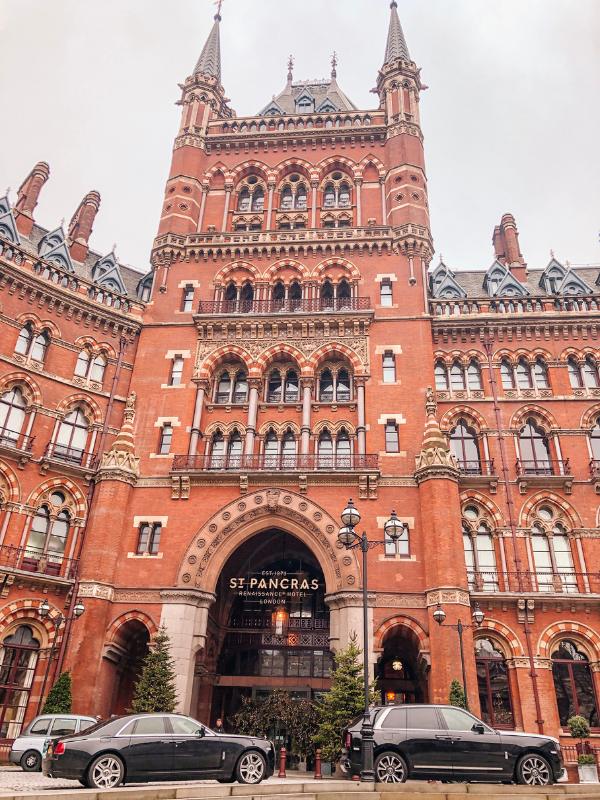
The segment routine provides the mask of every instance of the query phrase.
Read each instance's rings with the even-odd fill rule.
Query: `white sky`
[[[546,265],[552,247],[559,259],[580,263],[599,263],[600,199],[600,0],[399,0],[399,11],[409,49],[430,89],[423,93],[421,105],[433,233],[437,251],[451,267],[486,267],[492,262],[491,232],[505,210],[515,213],[523,252],[531,268]],[[155,234],[179,116],[177,84],[191,72],[212,23],[214,7],[210,0],[0,0],[0,186],[16,189],[36,160],[48,160],[52,171],[36,213],[38,222],[49,227],[69,218],[87,190],[99,189],[103,200],[91,241],[103,253],[116,242],[119,259],[146,271],[152,240]],[[295,79],[328,77],[332,50],[339,55],[338,83],[359,108],[374,107],[376,97],[370,93],[383,57],[389,14],[388,0],[224,0],[221,38],[224,87],[238,114],[253,114],[284,86],[288,54],[295,54]]]

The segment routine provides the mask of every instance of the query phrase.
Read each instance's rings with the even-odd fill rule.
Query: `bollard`
[[[315,759],[314,779],[322,779],[321,762],[321,750],[320,748],[316,750]]]
[[[286,756],[287,758],[286,748],[282,746],[280,749],[280,756],[278,778],[286,778]]]

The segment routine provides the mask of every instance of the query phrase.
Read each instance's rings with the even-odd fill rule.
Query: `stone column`
[[[225,190],[226,190],[224,210],[221,230],[226,232],[227,227],[229,208],[232,189],[232,185],[226,185]]]
[[[382,225],[387,225],[387,203],[386,199],[385,178],[381,176],[380,180],[381,190],[382,218]]]
[[[317,203],[317,192],[318,180],[311,180],[312,196],[311,221],[311,227],[316,229]]]
[[[160,591],[163,604],[160,624],[165,626],[171,642],[171,654],[173,658],[176,676],[177,710],[185,714],[193,713],[192,704],[196,655],[205,645],[208,615],[208,610],[216,599],[214,594],[194,589],[174,589]]]
[[[364,650],[363,622],[363,596],[361,591],[339,591],[325,596],[325,600],[330,610],[330,646],[333,651],[341,650],[347,646],[352,635],[356,634],[357,645]],[[376,600],[376,594],[369,591],[367,613],[369,637],[368,648],[369,666],[369,674],[372,679],[375,674],[376,657],[373,649],[374,619],[373,611]]]
[[[360,227],[362,224],[361,192],[362,182],[362,178],[356,178],[355,181],[356,203],[356,225]]]
[[[208,186],[202,185],[202,191],[201,202],[199,216],[197,228],[197,232],[201,232],[203,224],[205,209],[207,195],[209,190]]]
[[[271,229],[273,204],[275,184],[274,182],[268,182],[268,203],[266,223],[266,229],[269,230]]]
[[[249,379],[249,403],[247,423],[247,428],[245,444],[245,456],[249,456],[253,455],[255,438],[258,406],[259,392],[262,382],[259,378]]]
[[[366,450],[365,395],[365,379],[354,379],[357,391],[357,415],[358,419],[357,432],[358,454],[361,455],[365,455]]]
[[[205,394],[209,384],[205,381],[197,382],[197,389],[193,417],[188,454],[194,457],[197,453],[197,449],[200,436],[200,427]]]
[[[302,394],[302,416],[301,439],[301,455],[308,455],[309,450],[311,423],[312,387],[314,383],[314,379],[310,378],[301,378]]]

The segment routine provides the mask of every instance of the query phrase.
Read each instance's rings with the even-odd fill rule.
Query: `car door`
[[[453,765],[453,777],[459,779],[499,780],[506,776],[509,764],[505,757],[500,734],[464,710],[456,707],[443,707],[440,711],[446,728],[452,739]]]
[[[125,727],[117,737],[115,741],[123,741],[119,748],[125,760],[128,776],[135,775],[152,781],[167,776],[173,772],[174,756],[174,742],[170,727],[167,723],[167,716],[147,715],[137,719]]]
[[[174,771],[179,774],[184,773],[195,775],[218,772],[221,768],[224,757],[225,748],[221,737],[215,734],[200,723],[193,719],[181,716],[170,716],[169,721],[173,731],[174,751]]]
[[[404,742],[404,747],[409,763],[410,778],[442,778],[446,775],[451,775],[453,767],[452,756],[452,740],[448,731],[443,727],[441,719],[435,706],[416,705],[407,707],[406,736]]]

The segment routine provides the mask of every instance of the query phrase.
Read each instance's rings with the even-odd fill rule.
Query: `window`
[[[184,360],[182,356],[175,356],[172,361],[171,366],[171,370],[169,378],[169,386],[179,386],[181,383],[184,364]]]
[[[434,372],[435,378],[435,386],[436,390],[441,391],[447,391],[449,388],[449,382],[447,369],[445,364],[441,361],[437,361],[435,364],[435,368]]]
[[[236,373],[233,391],[233,403],[243,403],[247,401],[248,395],[248,380],[246,372],[242,371]]]
[[[470,427],[465,419],[461,418],[457,422],[456,426],[450,432],[450,449],[455,456],[462,472],[466,474],[481,474],[481,463],[477,435],[474,429]]]
[[[331,469],[333,466],[333,440],[331,434],[328,430],[323,430],[319,436],[317,453],[318,457],[318,467],[322,469]]]
[[[15,347],[15,353],[27,356],[39,362],[43,363],[49,343],[49,335],[46,329],[35,335],[32,324],[28,322],[20,331]]]
[[[280,206],[281,210],[291,210],[293,207],[293,196],[291,188],[289,186],[284,188],[281,194],[281,202]]]
[[[393,556],[410,557],[410,542],[408,529],[405,528],[397,540],[391,539],[384,531],[384,551],[386,556]]]
[[[336,391],[336,400],[339,402],[346,402],[350,401],[351,397],[350,376],[348,370],[344,369],[340,369],[337,374]]]
[[[103,382],[107,361],[106,357],[102,354],[99,354],[93,359],[90,370],[89,376],[91,381],[99,383]]]
[[[225,292],[225,301],[230,304],[236,304],[237,300],[238,293],[237,288],[233,282],[227,285]]]
[[[25,420],[26,408],[26,401],[20,388],[15,387],[4,393],[0,399],[0,440],[15,445],[19,438]]]
[[[344,428],[338,434],[336,438],[335,448],[336,452],[336,464],[337,468],[348,469],[351,467],[351,444],[349,434]]]
[[[383,279],[380,284],[380,305],[383,307],[391,307],[393,304],[393,300],[392,283],[390,279]]]
[[[330,369],[324,369],[320,376],[319,383],[319,402],[333,402],[334,396],[334,388],[333,375]]]
[[[387,453],[394,453],[399,452],[399,443],[398,424],[393,420],[388,420],[385,425],[385,449]]]
[[[247,283],[242,286],[240,293],[240,309],[244,312],[249,312],[252,306],[254,297],[254,290],[252,284]]]
[[[525,389],[529,389],[533,388],[533,380],[530,366],[525,359],[519,359],[516,368],[516,375],[517,387],[522,390]]]
[[[77,723],[77,719],[71,719],[63,717],[57,717],[52,724],[51,733],[52,736],[67,736],[75,733]]]
[[[515,382],[515,378],[513,370],[512,365],[508,360],[502,360],[500,368],[501,374],[502,387],[505,389],[514,389],[516,386]]]
[[[198,735],[200,728],[199,724],[194,720],[184,717],[171,716],[169,719],[171,725],[175,736],[194,736]]]
[[[166,725],[166,717],[160,716],[148,716],[137,719],[135,723],[134,735],[141,736],[141,735],[150,736],[160,736],[171,735]]]
[[[194,285],[189,284],[184,287],[182,295],[182,299],[181,312],[190,312],[193,310],[194,290]]]
[[[324,190],[323,203],[323,208],[331,208],[335,207],[336,203],[336,198],[335,189],[333,184],[327,184]]]
[[[475,641],[476,670],[477,674],[479,696],[482,720],[494,728],[502,727],[512,729],[514,725],[511,696],[508,678],[508,669],[504,655],[490,638],[480,638]]]
[[[264,465],[266,469],[276,469],[277,467],[279,455],[279,441],[276,434],[273,430],[269,430],[265,438],[264,445]]]
[[[88,348],[84,348],[79,354],[76,363],[74,371],[74,375],[78,377],[86,378],[98,383],[102,383],[107,363],[107,359],[105,355],[101,353],[94,357]]]
[[[435,730],[439,729],[438,717],[435,708],[430,706],[415,707],[407,706],[407,729],[428,730]]]
[[[552,667],[554,684],[561,726],[566,726],[569,718],[574,715],[580,715],[585,717],[591,728],[599,728],[598,705],[588,658],[579,648],[577,644],[570,640],[562,640],[552,654]]]
[[[213,434],[210,449],[210,469],[223,469],[225,465],[225,440],[222,431],[218,431]]]
[[[88,422],[82,408],[75,408],[61,421],[58,431],[55,444],[53,448],[53,455],[63,460],[78,464],[82,463],[87,443],[88,433]]]
[[[461,391],[466,389],[465,376],[463,368],[460,362],[454,361],[450,369],[450,387],[451,391]]]
[[[232,432],[229,438],[227,464],[228,468],[233,469],[239,469],[241,465],[242,455],[242,439],[239,431],[236,430]]]
[[[31,359],[40,362],[44,361],[49,343],[49,336],[46,330],[36,335],[33,341],[29,355],[30,355]]]
[[[468,390],[477,391],[482,389],[481,371],[479,365],[476,360],[471,360],[467,367],[467,380]]]
[[[22,625],[3,639],[0,651],[0,684],[1,688],[0,699],[0,738],[16,738],[19,734],[28,703],[37,661],[40,644],[34,637],[32,628],[26,625]]]
[[[43,718],[36,721],[29,729],[27,733],[31,735],[45,735],[48,731],[49,726],[52,718]]]
[[[15,352],[23,355],[27,355],[33,338],[33,329],[31,323],[27,323],[20,331],[15,347]]]
[[[281,281],[277,281],[273,287],[272,292],[272,300],[276,302],[282,303],[285,299],[285,286]]]
[[[258,186],[255,190],[252,196],[252,200],[251,211],[255,213],[261,213],[264,209],[264,192],[262,188]]]
[[[519,436],[519,444],[521,463],[521,468],[524,474],[553,475],[553,469],[550,457],[550,450],[548,440],[545,434],[536,424],[532,418],[528,418],[525,424],[521,429]]]
[[[570,357],[567,362],[568,372],[571,388],[584,388],[584,383],[582,371],[580,366],[576,359],[572,357]]]
[[[394,729],[404,731],[407,725],[406,708],[392,708],[386,715],[381,724],[381,729]]]
[[[494,541],[487,521],[482,518],[482,513],[476,505],[469,505],[464,508],[463,513],[462,529],[465,561],[469,585],[472,590],[476,588],[493,591],[498,589],[498,578],[497,574]]]
[[[159,547],[162,524],[159,522],[149,523],[151,522],[144,522],[139,527],[137,548],[135,552],[139,555],[147,554],[150,555],[155,555],[159,552]]]
[[[74,375],[80,377],[86,377],[88,373],[91,357],[90,351],[84,348],[79,354],[75,366]]]
[[[289,403],[297,402],[299,398],[299,381],[297,372],[293,370],[289,370],[286,374],[285,379],[284,398],[284,402]]]
[[[215,401],[218,404],[228,403],[230,401],[231,385],[231,379],[228,371],[224,371],[221,375],[217,385]]]
[[[334,292],[333,284],[327,279],[322,285],[320,290],[321,304],[321,308],[326,308],[330,307],[333,308]]]
[[[537,359],[534,364],[533,371],[535,386],[538,389],[549,389],[548,371],[545,362],[541,359]]]
[[[169,454],[170,452],[172,442],[173,430],[171,423],[166,422],[162,425],[159,443],[159,454]]]
[[[597,365],[593,358],[587,357],[583,364],[583,377],[586,388],[600,388],[600,379]]]
[[[267,395],[267,402],[274,403],[281,402],[282,386],[283,385],[282,380],[281,373],[277,368],[271,372],[268,380]]]
[[[555,591],[578,592],[577,582],[570,542],[566,529],[556,518],[556,512],[552,506],[541,506],[536,513],[537,518],[534,522],[531,529],[531,547],[538,590],[551,592]]]
[[[475,719],[469,714],[458,708],[441,708],[440,710],[446,726],[448,730],[455,731],[471,731],[473,724],[475,724]]]
[[[393,351],[385,351],[382,358],[383,383],[395,383],[396,379],[396,372],[395,357]]]
[[[248,379],[246,370],[240,366],[231,367],[224,370],[218,377],[214,394],[214,402],[217,404],[226,404],[233,403],[237,404],[246,403],[248,396]]]
[[[238,202],[238,211],[241,213],[246,213],[250,211],[251,200],[250,199],[250,193],[248,188],[244,187],[241,191],[239,195]]]
[[[26,557],[37,559],[43,556],[47,556],[50,563],[61,563],[64,554],[70,526],[70,514],[65,508],[61,508],[65,501],[64,494],[55,491],[50,498],[50,506],[44,505],[38,508],[32,522],[26,546]]]
[[[590,432],[589,437],[590,447],[592,459],[596,461],[600,461],[600,419],[596,419],[595,423]],[[1,420],[1,412],[0,414],[0,422]]]
[[[289,430],[283,435],[282,446],[282,469],[294,469],[296,465],[296,438],[293,432]]]

